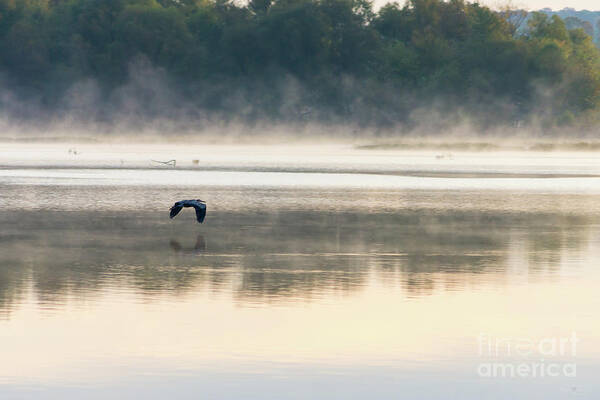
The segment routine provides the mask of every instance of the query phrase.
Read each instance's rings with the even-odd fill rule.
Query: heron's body
[[[170,209],[170,219],[174,218],[183,208],[192,207],[195,209],[197,221],[201,224],[204,220],[206,215],[206,205],[204,201],[197,199],[195,200],[184,200],[176,202]]]

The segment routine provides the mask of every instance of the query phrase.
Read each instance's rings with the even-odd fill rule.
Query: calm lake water
[[[598,397],[600,366],[600,158],[598,153],[453,153],[356,150],[349,146],[236,146],[0,144],[0,399],[166,399],[332,399],[391,399],[594,399]],[[174,200],[199,197],[209,204],[205,224],[197,224],[189,208],[171,221],[167,213]],[[178,160],[175,169],[151,161]]]

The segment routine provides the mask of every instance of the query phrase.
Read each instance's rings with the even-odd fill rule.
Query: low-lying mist
[[[187,88],[164,69],[153,65],[146,57],[140,56],[129,64],[128,81],[108,91],[92,78],[75,82],[51,104],[40,97],[24,95],[4,84],[0,92],[0,140],[19,141],[39,140],[44,141],[78,140],[82,141],[149,140],[191,140],[205,142],[277,142],[293,140],[320,141],[358,141],[364,148],[425,147],[468,148],[472,150],[491,150],[516,144],[527,149],[535,142],[538,150],[547,150],[564,145],[573,149],[589,150],[598,148],[593,142],[597,131],[593,129],[582,130],[571,127],[548,128],[539,123],[541,117],[533,117],[529,122],[505,119],[515,106],[497,99],[476,106],[456,104],[440,97],[429,101],[419,101],[408,93],[396,92],[382,84],[363,82],[351,77],[340,78],[341,91],[346,93],[339,103],[320,102],[311,96],[311,90],[290,75],[281,75],[271,82],[229,83],[198,82]],[[374,87],[382,97],[379,105],[364,96]]]

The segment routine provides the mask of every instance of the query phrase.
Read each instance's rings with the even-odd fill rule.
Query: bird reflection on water
[[[172,239],[169,241],[169,245],[173,251],[182,253],[191,254],[198,254],[206,252],[206,240],[202,234],[197,234],[196,241],[193,248],[184,248],[177,239]]]

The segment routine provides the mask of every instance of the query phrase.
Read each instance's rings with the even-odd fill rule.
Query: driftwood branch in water
[[[172,160],[166,161],[150,160],[153,162],[165,165],[169,165],[175,167],[176,165],[176,160],[174,159]]]

